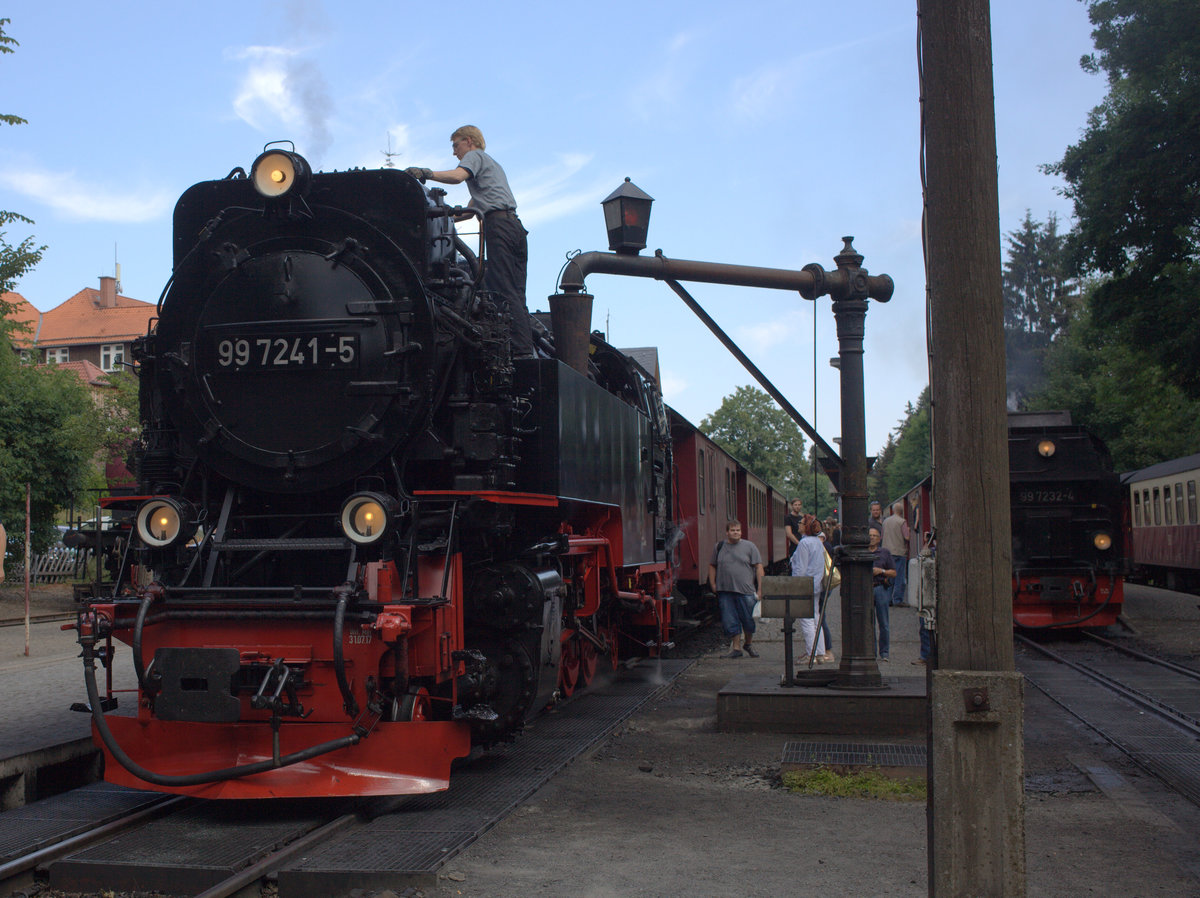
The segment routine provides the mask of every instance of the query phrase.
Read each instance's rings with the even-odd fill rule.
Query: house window
[[[121,366],[124,360],[124,344],[103,344],[101,347],[101,368],[106,371],[111,371],[118,370]]]
[[[46,350],[46,364],[60,364],[69,362],[69,347],[59,347],[61,348],[49,349]]]

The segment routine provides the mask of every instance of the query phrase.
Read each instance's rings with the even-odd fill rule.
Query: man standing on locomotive
[[[534,358],[531,326],[525,296],[528,253],[527,233],[516,213],[516,202],[501,166],[484,151],[486,144],[480,128],[466,124],[451,134],[452,151],[461,163],[451,170],[433,171],[427,168],[409,167],[405,172],[423,182],[427,180],[448,184],[466,183],[471,196],[468,206],[483,215],[487,257],[485,263],[484,288],[490,292],[497,306],[510,315],[512,352],[515,358]]]

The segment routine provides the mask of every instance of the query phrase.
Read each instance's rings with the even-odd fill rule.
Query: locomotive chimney
[[[114,308],[116,305],[116,286],[117,282],[115,277],[107,276],[100,276],[100,296],[98,306],[101,308]]]
[[[548,298],[555,344],[559,360],[586,376],[590,344],[590,330],[593,296],[583,292],[551,294]]]

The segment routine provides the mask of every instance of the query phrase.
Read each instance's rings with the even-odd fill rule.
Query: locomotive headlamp
[[[1107,550],[1111,547],[1113,542],[1111,534],[1102,531],[1093,534],[1093,543],[1096,549],[1103,551]]]
[[[1050,458],[1055,454],[1056,446],[1052,440],[1045,439],[1038,442],[1037,449],[1039,455],[1045,458]]]
[[[297,191],[303,192],[307,187],[311,172],[309,165],[302,157],[295,153],[282,150],[267,150],[256,159],[251,169],[251,179],[256,190],[265,197],[273,199],[280,198]]]
[[[174,545],[186,537],[190,537],[196,528],[196,516],[194,508],[188,503],[182,500],[171,498],[156,498],[144,502],[137,512],[136,521],[136,530],[143,543],[154,548],[164,548]]]
[[[648,224],[653,198],[632,184],[628,176],[622,185],[602,201],[610,249],[616,253],[637,255],[647,244]]]
[[[399,511],[399,505],[395,499],[383,494],[372,492],[361,492],[353,495],[343,504],[340,519],[342,530],[351,541],[361,546],[375,545],[388,533],[392,530]]]

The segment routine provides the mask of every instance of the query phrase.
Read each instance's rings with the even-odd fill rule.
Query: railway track
[[[1047,645],[1018,634],[1017,667],[1031,684],[1131,758],[1135,763],[1196,804],[1200,806],[1200,671],[1151,656],[1102,637],[1086,634],[1082,642]]]

